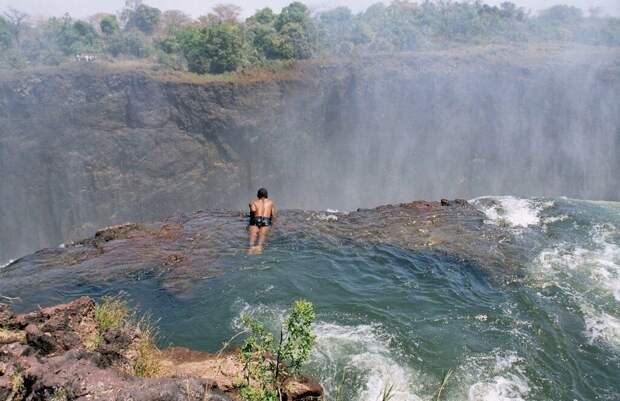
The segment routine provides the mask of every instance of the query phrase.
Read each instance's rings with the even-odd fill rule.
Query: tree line
[[[241,18],[242,11],[238,6],[221,4],[214,7],[210,13],[195,19],[178,10],[161,10],[137,0],[127,0],[124,8],[115,14],[97,14],[83,21],[67,15],[37,21],[17,9],[9,9],[0,16],[0,68],[21,68],[34,65],[58,65],[73,59],[78,54],[89,54],[112,61],[126,58],[145,59],[174,69],[216,74],[237,70],[246,66],[258,66],[279,60],[298,60],[316,57],[349,56],[355,54],[398,52],[492,43],[573,42],[593,45],[620,46],[620,18],[602,16],[600,10],[592,9],[587,14],[575,7],[564,5],[553,6],[535,15],[508,1],[496,7],[479,2],[426,1],[419,3],[403,0],[394,0],[388,6],[380,2],[357,14],[345,7],[314,13],[302,2],[293,2],[278,13],[265,7],[246,19]]]

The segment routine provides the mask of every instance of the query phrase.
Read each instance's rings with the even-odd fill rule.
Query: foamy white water
[[[535,260],[531,268],[532,276],[541,288],[553,285],[559,287],[578,304],[584,317],[585,335],[593,342],[602,341],[612,346],[620,348],[620,319],[593,299],[594,295],[610,301],[602,303],[620,306],[620,245],[613,241],[612,236],[617,230],[612,224],[594,226],[589,233],[590,243],[577,245],[569,243],[561,243],[551,248],[542,251]]]
[[[0,265],[0,269],[7,267],[13,263],[15,261],[12,259],[10,260],[4,264],[2,264]]]
[[[545,202],[509,196],[494,196],[492,197],[482,197],[471,200],[471,203],[484,213],[490,223],[522,228],[539,225],[541,222],[540,214],[544,208],[552,206],[552,202]]]
[[[328,323],[318,323],[315,328],[317,336],[317,343],[312,360],[312,364],[331,370],[335,370],[337,366],[352,374],[356,374],[361,379],[359,391],[355,399],[362,401],[375,401],[381,398],[382,392],[393,385],[392,401],[420,401],[416,390],[420,388],[420,375],[408,367],[403,363],[399,363],[392,350],[388,347],[389,340],[378,325],[365,325],[347,326]],[[328,398],[334,394],[339,384],[337,380],[340,375],[336,374],[336,381],[329,378],[324,382]]]
[[[501,352],[497,351],[494,355],[473,357],[469,359],[461,369],[463,376],[464,374],[463,382],[470,383],[467,395],[468,401],[525,401],[531,389],[522,367],[524,360],[512,352]],[[457,395],[453,400],[463,399]]]
[[[620,349],[620,319],[602,311],[593,310],[592,308],[582,307],[585,317],[584,317],[587,335],[592,342],[602,341]]]

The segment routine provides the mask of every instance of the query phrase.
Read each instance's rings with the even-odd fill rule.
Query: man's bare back
[[[251,213],[258,217],[271,218],[273,217],[275,206],[274,202],[269,199],[259,199],[257,198],[250,203],[250,207]]]
[[[265,243],[268,232],[273,223],[273,220],[276,216],[276,210],[275,203],[268,198],[268,194],[266,189],[262,188],[258,190],[257,198],[250,202],[249,206],[250,210],[250,221],[248,226],[250,247],[248,252],[251,254],[256,254],[261,253]]]

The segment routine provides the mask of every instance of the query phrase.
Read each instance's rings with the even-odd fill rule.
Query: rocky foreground
[[[132,400],[136,401],[177,400],[223,401],[236,399],[236,384],[241,378],[243,367],[234,353],[212,355],[178,347],[160,351],[154,348],[145,353],[144,342],[148,335],[137,325],[127,325],[102,331],[97,319],[95,303],[85,296],[70,303],[42,309],[26,314],[14,315],[8,305],[0,303],[0,400],[12,401],[27,400]],[[285,396],[287,400],[309,401],[320,399],[322,392],[321,386],[308,379],[289,380]]]

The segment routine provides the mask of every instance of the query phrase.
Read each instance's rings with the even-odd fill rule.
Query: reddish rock
[[[7,335],[4,342],[0,342],[0,400],[17,399],[41,400],[64,394],[74,401],[114,401],[121,400],[144,401],[206,401],[230,401],[229,397],[220,391],[216,382],[208,378],[196,377],[173,378],[167,377],[149,379],[131,376],[119,367],[132,366],[128,356],[141,336],[130,328],[110,331],[104,334],[102,344],[93,352],[86,351],[82,340],[94,332],[94,302],[88,298],[82,298],[70,303],[43,309],[27,314],[15,316],[3,307],[3,317],[7,326],[14,328],[12,337]],[[20,382],[19,395],[15,393],[15,382]]]
[[[306,377],[296,377],[287,379],[284,384],[285,394],[287,401],[317,401],[322,399],[323,393],[323,388],[318,382]]]

